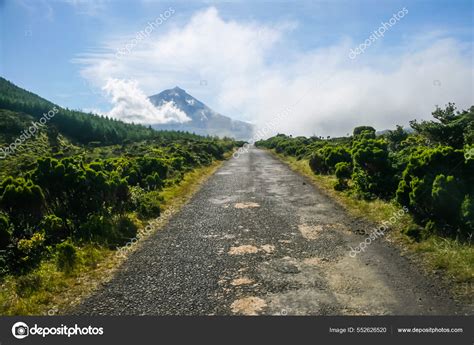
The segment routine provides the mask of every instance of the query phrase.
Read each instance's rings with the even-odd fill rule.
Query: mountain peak
[[[168,94],[168,97],[175,98],[179,98],[186,97],[188,96],[187,92],[183,89],[177,86],[173,87],[175,88],[165,90],[159,94],[158,95]]]
[[[185,90],[177,86],[173,87],[175,88],[166,89],[159,93],[151,96],[149,98],[155,105],[159,105],[155,103],[157,103],[164,100],[169,101],[174,101],[177,99],[183,98],[183,96],[191,97],[193,96],[189,96]]]
[[[176,109],[184,113],[191,120],[184,123],[157,124],[152,127],[159,129],[178,130],[192,132],[203,135],[214,135],[234,137],[240,139],[247,139],[251,137],[253,130],[253,126],[245,122],[233,120],[214,111],[179,87],[175,86],[174,88],[165,90],[155,95],[150,96],[149,99],[154,106],[158,108],[168,109],[170,103],[173,109]]]
[[[180,88],[181,87],[176,86],[172,89],[170,90],[181,92],[185,92],[185,90]]]

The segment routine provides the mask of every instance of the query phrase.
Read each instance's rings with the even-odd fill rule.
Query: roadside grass
[[[38,268],[22,276],[15,276],[9,275],[5,277],[1,285],[0,298],[0,315],[54,315],[74,304],[82,297],[97,287],[107,273],[111,272],[117,262],[114,259],[113,250],[93,245],[87,245],[82,247],[76,247],[78,258],[78,263],[73,271],[68,274],[58,271],[53,258],[43,261]]]
[[[131,252],[135,251],[142,244],[144,239],[157,231],[197,192],[204,181],[208,179],[225,161],[215,161],[209,166],[198,168],[185,174],[179,184],[164,188],[160,193],[164,200],[160,206],[162,215],[153,223],[153,231],[142,237],[125,251],[125,255],[118,255],[117,251],[97,244],[89,244],[82,246],[76,246],[78,261],[72,272],[66,273],[57,270],[54,255],[41,262],[40,266],[27,274],[20,276],[8,275],[1,278],[0,283],[0,315],[50,315],[65,314],[101,285],[111,279],[117,269]],[[150,222],[147,221],[140,222],[136,216],[132,214],[134,220],[141,229]]]
[[[467,243],[463,243],[457,240],[436,236],[417,242],[403,233],[404,228],[417,225],[409,214],[405,214],[392,226],[392,230],[386,236],[387,240],[398,245],[404,252],[415,253],[420,257],[423,268],[429,273],[440,271],[443,277],[452,288],[454,295],[462,299],[472,301],[474,294],[474,245]],[[333,189],[337,179],[334,175],[316,175],[310,168],[307,159],[298,160],[294,157],[281,155],[269,150],[274,155],[284,162],[288,164],[291,169],[309,178],[313,184],[337,202],[350,214],[355,217],[367,219],[377,224],[387,220],[401,208],[393,203],[378,199],[370,201],[359,199],[347,192],[340,192]]]

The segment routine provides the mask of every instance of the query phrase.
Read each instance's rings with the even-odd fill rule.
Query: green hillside
[[[58,111],[47,124],[48,127],[55,127],[57,131],[75,143],[86,144],[93,142],[97,145],[103,145],[120,144],[125,142],[149,139],[158,139],[199,138],[193,134],[171,131],[162,131],[158,132],[148,127],[135,124],[128,124],[121,121],[106,117],[63,108],[35,94],[23,89],[0,77],[0,122],[5,123],[7,118],[11,118],[12,112],[20,114],[8,128],[0,127],[0,136],[7,134],[14,134],[21,128],[25,129],[31,125],[31,119],[38,121],[55,107]],[[31,118],[23,116],[27,113]],[[8,109],[11,113],[4,113]]]

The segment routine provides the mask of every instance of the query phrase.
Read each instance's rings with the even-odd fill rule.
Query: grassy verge
[[[386,236],[387,240],[397,245],[405,252],[415,254],[424,269],[428,272],[440,272],[452,288],[453,292],[458,298],[472,301],[474,294],[474,246],[451,239],[433,236],[426,240],[417,243],[401,232],[408,226],[415,224],[410,215],[406,214],[398,220],[392,227],[392,231]],[[291,169],[307,177],[321,190],[331,197],[354,217],[361,217],[378,224],[390,218],[400,208],[393,204],[379,199],[371,201],[359,199],[346,192],[337,192],[333,187],[337,179],[330,175],[315,175],[310,168],[307,160],[298,160],[293,157],[277,154],[273,151],[269,151],[288,165]]]
[[[162,215],[152,222],[152,230],[124,251],[125,255],[117,255],[117,251],[101,246],[91,244],[77,248],[78,263],[74,270],[67,274],[57,270],[54,259],[44,260],[38,268],[23,276],[17,276],[7,275],[0,283],[0,315],[49,315],[64,314],[101,285],[112,278],[116,270],[131,252],[135,250],[143,243],[143,239],[158,231],[192,196],[200,187],[205,180],[209,177],[222,165],[224,161],[216,161],[212,165],[199,168],[185,174],[183,180],[178,184],[163,189],[160,194],[164,199],[162,206]],[[149,223],[137,221],[142,228]]]

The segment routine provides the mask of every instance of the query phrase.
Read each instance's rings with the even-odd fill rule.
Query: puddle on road
[[[253,208],[257,208],[261,206],[257,203],[253,202],[244,202],[242,203],[236,203],[234,206],[235,208],[240,209]]]
[[[266,307],[266,303],[263,299],[256,297],[244,297],[246,298],[239,299],[235,301],[231,304],[231,309],[233,313],[246,315],[251,316],[255,316]]]

